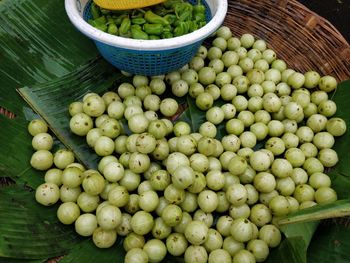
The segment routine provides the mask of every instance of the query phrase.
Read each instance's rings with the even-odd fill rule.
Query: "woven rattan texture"
[[[5,109],[0,106],[0,114],[7,116],[7,117],[13,119],[11,118],[15,118],[15,114],[14,114],[11,112]]]
[[[286,61],[289,67],[304,73],[310,70],[315,70],[323,74],[329,74],[335,77],[340,81],[345,80],[350,78],[350,46],[338,30],[325,19],[310,10],[295,0],[229,0],[229,7],[227,16],[225,22],[237,37],[244,33],[251,33],[255,36],[266,40],[271,48],[277,52],[278,56]]]

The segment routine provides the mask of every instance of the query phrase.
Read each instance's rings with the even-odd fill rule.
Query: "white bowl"
[[[211,35],[220,27],[224,20],[227,12],[228,4],[227,0],[206,0],[212,15],[212,19],[203,27],[191,33],[182,36],[169,39],[153,40],[138,40],[116,36],[104,32],[95,28],[85,21],[83,17],[86,6],[90,1],[88,0],[65,0],[65,7],[68,17],[75,27],[86,36],[94,40],[111,46],[128,49],[151,51],[157,51],[180,48],[183,46],[189,45],[205,39]]]

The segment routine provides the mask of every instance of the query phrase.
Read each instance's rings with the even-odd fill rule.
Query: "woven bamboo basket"
[[[336,28],[328,21],[310,10],[295,0],[230,0],[229,5],[228,12],[224,23],[231,28],[234,35],[239,36],[245,33],[251,33],[257,38],[265,39],[269,47],[275,50],[279,58],[284,59],[289,67],[299,71],[303,73],[310,70],[315,70],[324,75],[331,75],[342,81],[350,78],[350,45]],[[10,118],[15,118],[14,114],[0,107],[0,114],[4,114]],[[61,257],[48,261],[51,262],[58,262]]]
[[[11,112],[1,107],[0,108],[0,114],[4,115],[12,119],[13,118],[16,116]]]
[[[238,36],[245,33],[250,33],[257,37],[264,39],[277,54],[281,58],[285,60],[289,67],[299,71],[303,73],[310,70],[315,70],[324,75],[332,75],[338,79],[339,82],[350,78],[350,45],[336,28],[328,21],[310,10],[295,0],[235,0],[229,2],[229,6],[225,24],[230,27],[234,34]]]

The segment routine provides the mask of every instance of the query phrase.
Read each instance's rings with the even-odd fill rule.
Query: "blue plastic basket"
[[[177,70],[190,61],[197,51],[203,41],[199,41],[190,45],[179,48],[159,51],[142,51],[120,48],[115,47],[96,41],[94,41],[97,48],[102,56],[109,62],[117,68],[124,71],[135,74],[151,76],[160,75]]]
[[[95,35],[89,34],[83,30],[87,27],[91,27],[86,21],[91,18],[90,10],[92,1],[91,0],[84,4],[79,1],[70,0],[66,0],[66,8],[68,15],[73,23],[83,33],[90,37],[95,43],[99,51],[104,58],[118,69],[134,74],[151,76],[165,74],[169,72],[174,71],[180,68],[191,60],[206,37],[207,37],[213,32],[208,32],[207,36],[198,35],[198,39],[187,44],[182,40],[186,39],[186,35],[176,38],[164,40],[136,40],[130,39],[135,45],[131,48],[118,46],[118,38],[120,42],[121,37],[108,35],[115,38],[115,43],[110,44],[103,41],[107,34],[94,28]],[[74,18],[69,10],[69,5],[73,1],[81,17],[85,23],[84,28],[80,26],[81,22]],[[176,42],[180,37],[183,44],[174,48],[164,48],[164,45],[157,50],[157,43],[168,41]],[[208,24],[202,28],[202,32],[212,19],[212,14],[211,9],[214,7],[209,5],[206,1],[201,1],[207,8],[206,16]],[[215,30],[220,26],[225,16],[227,9],[227,1],[224,7],[225,14],[219,18],[215,17],[216,21]],[[144,41],[153,42],[155,48],[148,50],[143,47]],[[189,0],[192,4],[196,4],[196,0]],[[195,35],[198,30],[188,35]],[[213,25],[211,25],[211,31],[213,31]],[[221,0],[220,3],[225,2]]]

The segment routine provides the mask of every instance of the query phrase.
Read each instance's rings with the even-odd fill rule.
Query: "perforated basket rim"
[[[89,1],[84,1],[84,5],[80,0],[65,0],[65,8],[68,16],[73,25],[82,33],[88,37],[96,41],[115,47],[132,50],[145,51],[156,51],[173,49],[177,49],[203,40],[213,34],[222,24],[226,16],[228,5],[227,0],[206,0],[210,8],[213,15],[212,19],[203,27],[191,33],[182,36],[169,39],[153,40],[138,40],[111,35],[95,28],[88,23],[83,19],[82,14],[86,4]]]

